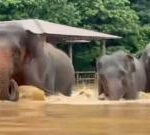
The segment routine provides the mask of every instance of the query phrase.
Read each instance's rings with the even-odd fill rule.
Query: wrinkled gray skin
[[[43,41],[42,36],[33,34],[30,32],[25,30],[17,24],[13,23],[11,24],[0,24],[0,99],[5,100],[12,100],[14,101],[18,99],[18,95],[17,86],[16,82],[11,78],[14,78],[18,84],[28,84],[36,86],[44,90],[49,94],[53,94],[57,91],[61,91],[63,94],[70,95],[72,86],[74,81],[74,70],[71,62],[69,58],[62,52],[56,49],[51,46],[45,46]]]
[[[140,58],[140,60],[143,64],[145,69],[147,81],[146,80],[146,85],[145,92],[150,92],[150,44],[148,44],[145,49]]]
[[[24,77],[24,79],[21,83],[20,80],[22,79],[16,79],[20,85],[22,84],[33,85],[45,90],[46,94],[48,95],[55,94],[59,92],[67,96],[70,96],[74,83],[75,79],[74,74],[74,69],[72,63],[70,59],[65,53],[60,50],[56,48],[52,45],[41,41],[42,45],[39,46],[38,51],[37,57],[32,59],[26,63],[25,62],[24,68],[22,72]]]
[[[24,30],[21,28],[13,24],[10,25],[0,24],[0,99],[3,100],[10,100],[14,101],[18,100],[19,96],[18,95],[18,86],[16,82],[12,78],[13,75],[19,71],[24,60],[25,49],[29,50],[30,49],[26,47],[27,41],[26,35]],[[28,40],[29,42],[30,44],[30,40]]]
[[[141,62],[135,58],[128,54],[122,51],[118,51],[111,55],[107,55],[103,56],[99,59],[98,58],[97,65],[98,78],[99,94],[100,94],[104,93],[106,97],[110,100],[118,100],[122,98],[127,99],[136,99],[138,95],[138,91],[140,90],[144,90],[145,86],[146,78],[145,72]]]

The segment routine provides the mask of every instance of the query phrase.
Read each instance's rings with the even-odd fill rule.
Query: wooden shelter
[[[53,44],[56,45],[57,43],[66,42],[74,43],[75,42],[89,42],[92,40],[103,40],[103,52],[104,54],[106,49],[105,46],[105,40],[112,39],[117,39],[121,38],[121,37],[108,34],[98,32],[81,28],[73,27],[65,25],[53,23],[37,19],[23,19],[25,20],[20,20],[6,21],[0,22],[0,24],[13,23],[17,23],[21,25],[24,29],[29,31],[35,34],[41,34],[45,36],[46,36],[47,40]],[[72,44],[70,44],[69,47],[69,54],[72,59]]]

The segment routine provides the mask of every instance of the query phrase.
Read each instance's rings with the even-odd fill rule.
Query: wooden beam
[[[40,35],[42,41],[45,42],[47,41],[47,37],[44,33],[43,35]]]
[[[102,55],[105,55],[106,53],[106,40],[102,40]]]
[[[69,56],[72,62],[73,60],[73,48],[72,44],[70,44],[68,45],[69,49]]]

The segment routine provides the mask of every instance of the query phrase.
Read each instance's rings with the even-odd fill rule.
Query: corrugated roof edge
[[[12,23],[12,22],[21,24],[25,29],[30,31],[36,34],[48,34],[57,36],[57,35],[61,37],[62,36],[69,37],[77,37],[81,36],[83,40],[84,36],[86,40],[89,36],[89,39],[97,39],[95,40],[102,39],[119,39],[123,37],[115,36],[116,35],[107,34],[99,32],[92,30],[90,30],[82,28],[69,26],[63,24],[59,24],[46,21],[37,19],[22,19],[24,20],[20,20],[4,21],[0,22],[1,23]]]

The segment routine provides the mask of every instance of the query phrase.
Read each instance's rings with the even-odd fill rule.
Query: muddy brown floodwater
[[[103,105],[102,104],[98,105],[54,105],[43,102],[36,102],[31,101],[27,102],[19,102],[15,103],[7,102],[0,102],[0,135],[150,135],[150,104],[121,104],[123,105],[116,104],[112,105],[107,104]]]

